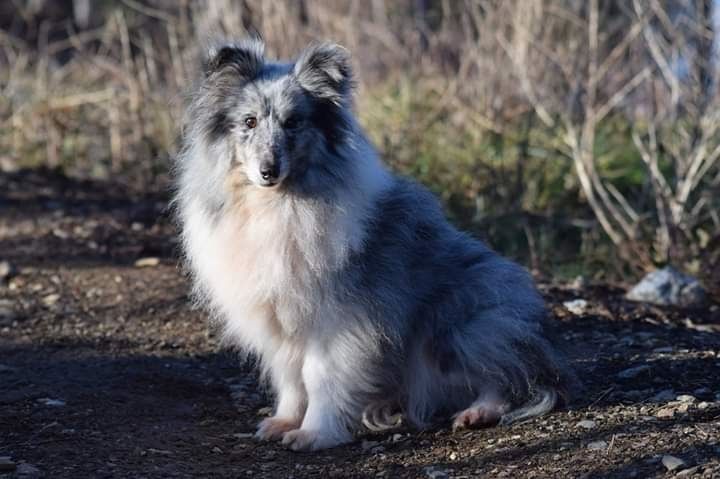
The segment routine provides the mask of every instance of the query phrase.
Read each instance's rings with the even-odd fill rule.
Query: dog
[[[212,48],[204,63],[202,75],[188,103],[182,134],[184,142],[176,162],[177,188],[175,198],[186,260],[192,274],[195,294],[221,324],[224,341],[255,357],[275,396],[274,415],[259,423],[256,435],[261,440],[277,440],[293,450],[318,450],[350,442],[359,429],[385,430],[403,423],[420,429],[450,419],[454,429],[507,424],[549,412],[568,395],[567,366],[545,332],[545,305],[526,271],[448,223],[436,198],[416,182],[392,174],[382,163],[353,114],[353,78],[350,55],[343,47],[328,43],[311,44],[292,63],[267,60],[261,39],[249,39]]]

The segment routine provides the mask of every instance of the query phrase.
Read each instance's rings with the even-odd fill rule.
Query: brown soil
[[[316,453],[292,453],[275,444],[254,442],[250,434],[270,403],[249,367],[241,367],[233,354],[220,349],[202,311],[194,310],[187,301],[188,282],[178,265],[176,236],[168,218],[165,196],[134,193],[126,186],[72,181],[49,172],[0,174],[0,261],[9,261],[14,271],[0,283],[0,456],[10,456],[0,460],[0,477],[28,476],[61,477],[460,477],[720,477],[720,310],[716,305],[696,311],[662,309],[624,302],[621,290],[595,284],[582,290],[556,286],[543,288],[584,386],[569,409],[511,427],[452,433],[446,428],[418,433],[406,431],[359,438],[355,444]],[[582,316],[569,313],[561,303],[574,298],[588,299],[589,309]],[[685,462],[671,473],[661,459],[670,454]],[[138,268],[134,262],[145,257],[159,258],[159,265]]]

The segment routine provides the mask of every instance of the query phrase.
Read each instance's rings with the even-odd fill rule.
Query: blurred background
[[[96,0],[7,0],[0,3],[0,173],[45,169],[70,177],[125,184],[168,195],[169,169],[177,145],[184,96],[199,74],[199,59],[208,39],[261,33],[272,57],[292,58],[312,39],[329,39],[347,46],[353,54],[358,83],[357,110],[365,129],[394,170],[417,178],[441,197],[453,222],[487,240],[495,248],[548,277],[570,280],[578,275],[608,281],[630,281],[655,268],[669,264],[712,283],[720,272],[720,125],[719,92],[720,2],[709,0],[214,0]]]

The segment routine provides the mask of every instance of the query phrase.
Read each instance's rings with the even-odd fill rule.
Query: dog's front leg
[[[270,370],[272,383],[276,398],[274,415],[260,422],[256,434],[257,438],[263,440],[280,440],[286,432],[299,428],[301,424],[307,404],[307,398],[301,375],[302,364],[290,348],[281,349],[274,355]]]
[[[337,366],[332,363],[333,359],[331,355],[319,348],[315,349],[309,348],[304,359],[302,370],[302,376],[308,397],[308,403],[306,412],[300,428],[287,432],[283,437],[282,443],[292,449],[298,451],[317,450],[331,447],[352,441],[352,435],[348,428],[348,410],[351,410],[352,399],[348,384],[337,377]]]

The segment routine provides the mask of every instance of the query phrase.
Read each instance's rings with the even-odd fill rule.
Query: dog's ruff
[[[386,171],[352,115],[350,60],[344,48],[318,44],[304,51],[295,63],[268,63],[259,41],[247,41],[213,50],[205,65],[205,74],[189,106],[184,133],[184,145],[177,162],[178,185],[176,203],[187,262],[193,274],[196,296],[222,325],[226,342],[256,357],[276,396],[274,416],[259,423],[257,438],[278,441],[295,450],[315,450],[349,442],[361,424],[375,431],[404,423],[421,428],[442,417],[454,417],[454,429],[504,423],[548,413],[566,393],[564,366],[543,334],[544,306],[525,270],[447,224],[435,199],[423,188]],[[271,163],[275,177],[257,173]]]

